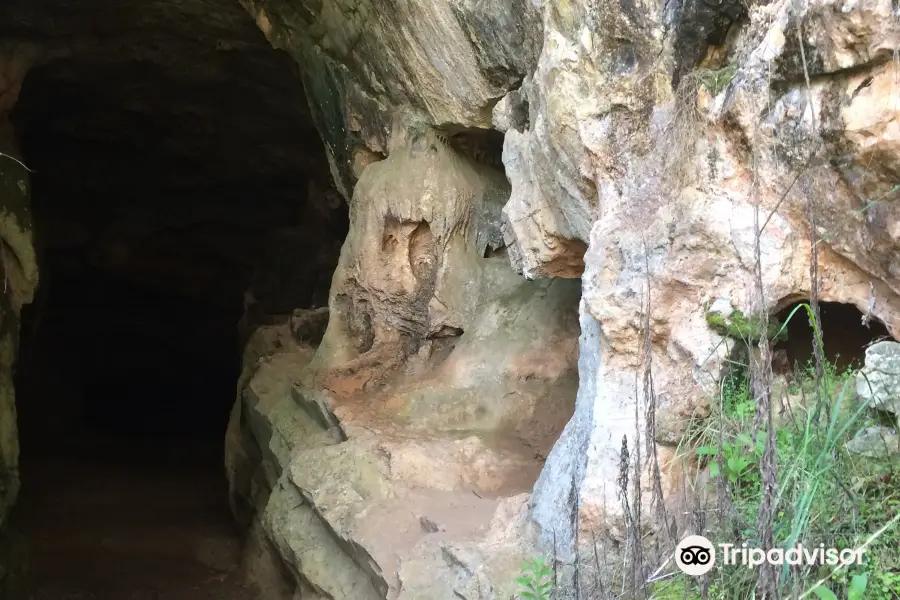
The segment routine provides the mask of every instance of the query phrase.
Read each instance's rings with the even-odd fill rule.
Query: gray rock
[[[884,457],[900,453],[900,437],[895,430],[884,426],[872,425],[861,430],[846,446],[848,451],[865,456],[872,457]]]
[[[896,414],[900,414],[900,343],[889,341],[883,341],[870,346],[866,351],[865,365],[857,377],[857,393],[861,399],[870,403],[872,407],[887,411]]]
[[[735,310],[730,300],[726,298],[716,298],[709,308],[708,312],[713,313],[718,313],[727,319]]]
[[[527,98],[523,94],[522,90],[513,90],[507,94],[497,103],[492,112],[492,123],[495,129],[504,133],[511,129],[521,132],[527,129],[529,122]]]
[[[573,524],[577,521],[578,491],[584,479],[591,434],[595,417],[595,381],[592,375],[597,372],[601,339],[599,324],[590,315],[582,313],[579,364],[580,386],[576,402],[575,414],[564,430],[549,456],[546,464],[535,486],[532,498],[532,516],[541,528],[541,542],[545,547],[554,548],[562,562],[571,560],[576,550]]]

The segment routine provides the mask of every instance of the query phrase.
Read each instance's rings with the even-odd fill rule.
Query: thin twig
[[[602,577],[604,572],[601,568],[598,550],[597,547],[597,540],[595,531],[591,531],[593,542],[593,549],[595,566],[596,576],[596,585],[599,589],[601,598],[606,597],[606,591],[604,586]]]
[[[6,153],[0,152],[0,157],[4,157],[9,159],[15,162],[21,166],[30,173],[35,173],[35,171],[31,169],[21,161],[15,157]]]
[[[799,170],[792,181],[769,214],[760,228],[760,234],[763,232],[770,221],[785,200],[792,189],[801,176],[805,171],[805,166],[804,169]]]

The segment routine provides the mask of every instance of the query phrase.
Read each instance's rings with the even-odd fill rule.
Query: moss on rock
[[[758,344],[764,333],[770,341],[778,343],[787,339],[787,330],[782,328],[782,324],[776,319],[770,319],[765,323],[757,316],[747,316],[737,309],[728,316],[716,311],[706,311],[706,320],[710,327],[721,335],[731,338]]]
[[[697,77],[702,84],[712,96],[716,96],[727,87],[734,77],[737,71],[736,66],[730,65],[717,70],[699,69],[696,71]]]

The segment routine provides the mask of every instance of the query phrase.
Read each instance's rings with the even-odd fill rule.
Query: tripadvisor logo
[[[716,555],[714,546],[707,538],[697,535],[691,535],[683,539],[675,549],[675,561],[681,571],[692,576],[699,576],[705,574],[711,570],[715,564]]]
[[[802,543],[792,548],[774,548],[766,552],[759,548],[749,547],[745,542],[738,547],[731,543],[720,543],[718,548],[722,566],[739,565],[753,569],[765,563],[777,566],[787,565],[813,565],[846,566],[862,564],[865,548],[854,549],[848,548],[841,550],[833,548],[825,548],[823,543],[816,547],[806,547]],[[716,564],[717,553],[713,543],[703,536],[693,535],[685,537],[675,548],[675,560],[679,569],[687,575],[698,576],[708,573]]]

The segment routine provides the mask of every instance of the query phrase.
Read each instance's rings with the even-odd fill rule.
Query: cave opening
[[[71,44],[65,41],[27,74],[11,119],[26,163],[31,170],[31,197],[41,281],[33,303],[23,309],[16,379],[22,489],[13,517],[25,539],[37,598],[245,598],[236,571],[241,537],[229,513],[223,457],[225,430],[235,398],[243,341],[254,325],[299,309],[326,306],[329,286],[348,227],[347,205],[333,187],[325,153],[308,111],[301,76],[292,58],[272,48],[237,2],[219,22],[191,14],[139,21]],[[16,21],[27,39],[29,26],[48,26],[37,17]],[[73,12],[66,27],[76,29],[80,19]]]
[[[873,317],[864,323],[863,315],[855,305],[837,302],[819,302],[820,318],[823,332],[822,339],[823,352],[825,361],[836,367],[839,372],[863,367],[866,348],[876,341],[893,338],[883,323]],[[776,313],[778,322],[786,325],[787,338],[778,342],[774,348],[777,372],[786,373],[805,368],[813,363],[813,329],[806,310],[799,306],[805,302],[798,301],[790,304]]]

